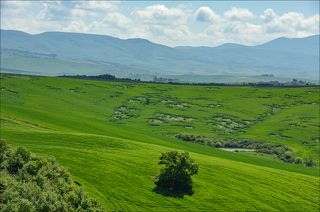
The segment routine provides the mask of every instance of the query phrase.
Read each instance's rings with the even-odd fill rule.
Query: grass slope
[[[312,168],[291,164],[287,164],[273,158],[250,153],[231,153],[209,147],[176,140],[172,134],[183,132],[221,138],[254,138],[262,141],[283,143],[293,149],[293,153],[301,157],[310,157],[317,161],[319,150],[318,136],[319,104],[317,88],[293,88],[289,89],[275,88],[182,86],[101,82],[69,79],[5,74],[1,74],[1,137],[14,146],[24,146],[38,154],[55,156],[60,163],[67,168],[78,182],[108,210],[211,210],[215,209],[234,210],[284,210],[315,211],[319,210],[319,175],[318,168]],[[157,164],[161,152],[172,150],[189,151],[199,165],[199,175],[194,177],[194,195],[181,198],[165,197],[152,191],[154,187],[153,178],[161,170]],[[250,123],[239,129],[214,125],[210,120],[221,114],[225,122],[227,118],[238,124],[244,120]]]

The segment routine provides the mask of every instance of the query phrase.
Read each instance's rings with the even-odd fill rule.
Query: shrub
[[[305,165],[311,167],[315,166],[315,162],[311,159],[307,159],[305,162]]]
[[[75,185],[66,170],[59,166],[55,160],[51,158],[46,159],[37,157],[31,154],[25,149],[20,147],[14,150],[12,150],[6,145],[4,141],[0,141],[0,205],[1,211],[102,211],[102,210],[96,201],[87,197],[84,191],[79,186]]]
[[[176,151],[170,151],[172,152],[162,153],[159,164],[165,166],[161,170],[160,174],[157,178],[157,181],[155,183],[158,188],[162,190],[174,193],[183,193],[192,194],[192,181],[191,177],[196,174],[198,174],[198,166],[190,156],[187,152],[183,153],[179,153]]]
[[[291,163],[295,162],[295,158],[293,156],[285,154],[280,154],[282,155],[278,155],[279,158],[285,162]]]
[[[300,158],[296,158],[295,160],[295,164],[302,164],[302,159]]]

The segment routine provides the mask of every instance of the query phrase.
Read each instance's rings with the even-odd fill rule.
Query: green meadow
[[[319,211],[320,192],[319,169],[320,140],[319,131],[319,87],[279,88],[239,86],[207,86],[177,85],[131,82],[103,82],[99,81],[9,74],[1,73],[1,136],[9,145],[25,147],[33,153],[43,156],[52,156],[71,173],[73,180],[80,184],[91,197],[96,198],[106,211],[172,211],[176,210],[205,211],[217,210],[234,211],[271,211],[275,210],[288,211]],[[153,182],[161,167],[157,164],[161,153],[171,150],[188,151],[199,166],[199,174],[193,177],[193,195],[181,198],[164,196],[153,191],[156,186]],[[281,144],[287,148],[286,154],[302,160],[301,164],[285,162],[274,154],[251,152],[230,152],[211,146],[176,139],[180,134],[199,136],[226,142],[235,139],[249,140],[270,144]],[[310,167],[304,164],[311,159],[314,164]]]

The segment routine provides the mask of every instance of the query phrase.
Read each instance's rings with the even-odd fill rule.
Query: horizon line
[[[301,39],[316,36],[320,36],[320,34],[316,34],[303,37],[287,37],[283,36],[255,45],[247,45],[236,43],[231,43],[233,42],[227,43],[223,43],[216,46],[198,46],[186,45],[174,46],[172,47],[167,45],[154,42],[144,38],[138,37],[127,38],[125,39],[109,35],[105,34],[101,34],[84,32],[78,32],[58,31],[46,31],[38,33],[31,33],[20,30],[14,29],[6,29],[0,28],[1,31],[15,31],[24,33],[30,35],[40,35],[46,33],[60,33],[79,34],[89,35],[102,36],[111,37],[117,39],[125,41],[128,40],[138,40],[138,39],[147,41],[154,44],[165,46],[169,48],[185,47],[198,48],[204,47],[211,48],[219,47],[228,44],[232,44],[239,45],[245,47],[252,47],[262,45],[270,42],[275,40],[282,39]]]

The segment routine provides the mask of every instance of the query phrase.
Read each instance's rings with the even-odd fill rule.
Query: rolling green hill
[[[39,155],[50,155],[55,157],[59,163],[68,169],[75,180],[93,197],[97,199],[106,210],[164,211],[183,210],[246,210],[319,211],[319,205],[319,91],[319,87],[291,88],[268,88],[225,86],[196,86],[141,83],[105,82],[61,78],[6,74],[1,73],[1,138],[12,146],[22,146]],[[194,195],[181,198],[167,197],[154,192],[154,176],[159,173],[160,168],[157,164],[161,152],[170,150],[188,151],[199,165],[199,175],[194,177]],[[285,163],[275,155],[252,152],[229,152],[213,147],[180,140],[175,137],[184,134],[219,140],[227,143],[234,139],[258,142],[265,144],[280,144],[288,148],[285,153],[296,158],[301,158],[304,162],[311,159],[315,162],[315,167],[308,167],[302,164]]]

